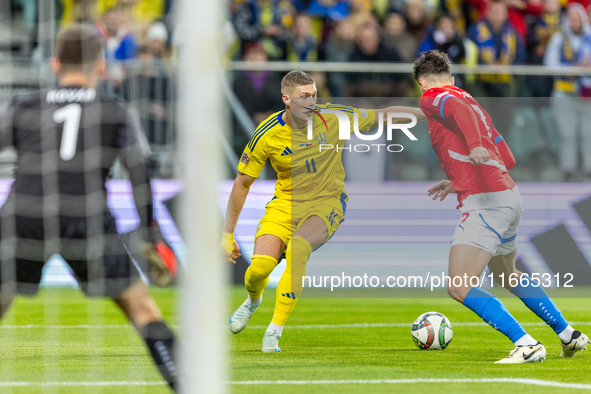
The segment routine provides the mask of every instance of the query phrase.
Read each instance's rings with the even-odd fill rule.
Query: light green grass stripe
[[[402,384],[425,383],[516,383],[529,385],[591,390],[591,384],[567,383],[534,379],[510,378],[492,378],[470,379],[390,379],[368,380],[288,380],[266,381],[234,381],[230,383],[233,385],[323,385],[346,384]]]

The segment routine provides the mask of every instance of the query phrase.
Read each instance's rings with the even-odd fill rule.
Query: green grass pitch
[[[502,301],[533,336],[544,343],[548,351],[547,360],[543,363],[508,366],[494,365],[494,361],[508,355],[513,345],[489,326],[454,325],[454,337],[448,349],[441,351],[422,351],[415,348],[410,335],[410,324],[420,313],[435,310],[446,315],[452,323],[480,322],[478,317],[454,301],[446,298],[416,299],[403,298],[359,299],[300,299],[280,342],[282,353],[264,354],[260,352],[262,336],[273,312],[275,289],[267,289],[263,302],[247,329],[235,336],[228,331],[230,393],[339,393],[391,393],[419,391],[499,393],[511,391],[530,393],[583,392],[579,389],[511,383],[472,382],[450,383],[354,383],[332,384],[251,384],[255,381],[291,381],[380,380],[518,378],[567,383],[591,384],[591,353],[583,352],[573,359],[561,359],[559,342],[550,328],[537,324],[541,321],[516,299],[506,298]],[[0,393],[168,393],[166,386],[113,386],[43,387],[26,385],[21,387],[2,386],[2,382],[159,382],[160,378],[140,338],[131,327],[124,327],[125,319],[110,302],[99,299],[88,299],[75,289],[44,289],[35,298],[20,297],[3,319],[0,331]],[[591,332],[591,318],[589,314],[589,299],[556,298],[555,302],[569,321],[587,323],[575,326],[587,333]],[[174,289],[153,289],[154,296],[168,321],[175,324],[176,294]],[[244,300],[246,293],[242,287],[233,287],[230,292],[228,314]],[[325,327],[360,323],[408,323],[401,327]]]

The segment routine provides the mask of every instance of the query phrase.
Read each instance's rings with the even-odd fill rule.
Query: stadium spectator
[[[312,22],[309,16],[304,14],[299,14],[294,19],[293,34],[289,39],[287,45],[287,61],[308,61],[315,62],[318,58],[318,46],[317,41],[312,34]]]
[[[540,16],[544,11],[544,6],[541,0],[503,0],[507,7],[507,17],[510,23],[511,23],[522,40],[525,41],[527,33],[527,25],[525,20],[526,16]],[[488,13],[487,9],[490,4],[496,0],[465,0],[478,10],[481,15],[487,15]]]
[[[105,41],[105,56],[109,63],[109,75],[112,80],[115,87],[118,87],[125,76],[125,71],[123,63],[125,61],[136,58],[137,50],[137,43],[136,39],[126,26],[119,9],[115,8],[109,8],[101,17],[96,26]]]
[[[395,49],[384,44],[381,40],[380,33],[375,26],[369,24],[364,26],[360,29],[356,43],[356,47],[349,60],[351,61],[396,62],[400,61],[400,58]]]
[[[591,97],[591,82],[590,78],[572,77],[557,77],[554,84],[552,106],[557,120],[561,137],[560,156],[560,166],[566,180],[570,180],[576,170],[579,147],[578,139],[579,131],[581,136],[581,148],[584,170],[590,180],[591,178],[591,118],[590,102],[580,97]],[[568,5],[565,19],[563,20],[562,31],[554,34],[548,44],[544,58],[544,65],[549,66],[591,66],[591,29],[586,11],[579,3],[572,3]]]
[[[324,49],[323,56],[324,59],[331,62],[345,62],[349,60],[355,48],[356,27],[348,18],[338,21]],[[346,77],[344,73],[333,72],[328,74],[328,85],[333,95],[337,97],[341,97],[345,94],[343,90],[346,83]]]
[[[466,19],[466,10],[469,14],[469,6],[466,2],[462,1],[454,0],[440,0],[439,5],[438,15],[448,15],[452,20],[454,24],[456,30],[461,37],[465,36],[468,21]]]
[[[318,97],[324,98],[328,98],[333,97],[327,84],[327,76],[325,72],[312,72],[308,75],[315,81]]]
[[[453,64],[463,63],[465,59],[466,53],[463,41],[455,29],[453,19],[448,15],[443,14],[439,17],[433,27],[429,30],[425,39],[421,44],[419,50],[419,54],[431,50],[436,49],[447,54]]]
[[[419,44],[416,38],[406,30],[406,21],[400,13],[392,12],[386,18],[384,22],[384,43],[389,46],[394,48],[403,62],[414,62]]]
[[[540,16],[532,19],[528,25],[527,46],[527,64],[539,65],[543,64],[543,60],[550,37],[561,29],[561,9],[559,0],[544,0],[545,12]],[[528,76],[526,80],[529,92],[533,97],[548,97],[551,95],[553,82],[552,77],[548,76]]]
[[[348,61],[355,47],[356,31],[355,25],[347,18],[339,21],[336,25],[324,50],[324,56],[325,60],[333,62],[343,62]]]
[[[375,17],[372,13],[373,5],[370,0],[350,0],[349,4],[350,6],[350,18],[356,26],[362,26],[369,23],[374,23],[379,26],[379,23]]]
[[[524,56],[524,50],[522,42],[518,34],[508,19],[507,8],[506,4],[502,1],[492,1],[488,6],[485,18],[478,21],[472,26],[469,33],[469,38],[478,46],[478,64],[491,64],[508,65],[522,63]],[[504,97],[509,96],[512,79],[511,75],[487,75],[479,75],[482,90],[489,96],[494,97]]]
[[[347,1],[341,0],[311,0],[305,9],[306,13],[312,16],[320,17],[326,20],[338,21],[349,16],[349,9]]]
[[[144,130],[150,143],[154,145],[164,145],[173,141],[174,137],[171,126],[173,122],[169,122],[170,117],[168,104],[174,100],[173,91],[173,83],[165,67],[160,58],[161,53],[150,46],[141,46],[138,50],[138,63],[134,68],[134,73],[126,78],[123,83],[123,96],[138,112]]]
[[[106,57],[110,60],[125,60],[136,58],[137,44],[136,39],[126,26],[120,11],[118,8],[109,8],[101,17],[97,24],[97,28],[104,38],[106,46]]]
[[[406,3],[406,7],[405,14],[407,22],[407,29],[415,38],[419,43],[424,37],[425,33],[427,29],[431,23],[427,10],[423,1],[421,0],[412,0]]]
[[[399,62],[400,58],[395,49],[384,44],[381,39],[378,29],[373,24],[369,24],[362,27],[359,32],[357,38],[356,47],[348,61],[355,62]],[[348,96],[359,97],[373,97],[371,96],[385,97],[393,95],[400,96],[403,92],[395,81],[398,82],[392,74],[385,74],[377,75],[369,73],[358,73],[349,75]]]
[[[158,59],[168,59],[168,51],[167,47],[169,36],[168,31],[164,23],[160,22],[154,22],[150,27],[147,32],[146,39],[147,44],[150,48],[153,55]]]
[[[232,19],[236,32],[240,38],[243,50],[250,43],[255,41],[262,44],[269,58],[274,59],[285,59],[286,55],[286,41],[289,35],[289,30],[293,23],[294,6],[288,1],[282,0],[245,0],[242,2],[236,2],[235,9]]]
[[[267,70],[261,71],[248,70],[246,71],[240,71],[234,80],[233,87],[236,94],[253,120],[255,124],[259,124],[272,113],[281,109],[282,102],[276,98],[276,88],[280,83],[280,81],[275,73]],[[260,43],[254,42],[249,44],[245,47],[243,61],[264,62],[268,60],[268,55]]]

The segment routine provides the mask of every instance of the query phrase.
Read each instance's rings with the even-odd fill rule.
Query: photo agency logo
[[[339,140],[351,140],[351,121],[348,115],[344,111],[330,108],[323,108],[321,114],[318,110],[310,109],[312,115],[307,121],[307,139],[310,140],[316,139],[319,145],[319,151],[334,149],[338,150],[346,150],[352,152],[367,152],[375,148],[379,152],[381,147],[392,153],[402,152],[403,146],[399,144],[385,144],[381,143],[367,144],[354,144],[343,147],[329,143],[325,133],[329,131],[329,127],[326,117],[331,114],[336,116],[338,122],[339,134]],[[377,132],[373,134],[362,133],[359,129],[359,112],[353,113],[353,132],[360,140],[367,141],[376,141],[381,139],[384,132],[384,123],[386,131],[386,138],[388,142],[392,141],[395,130],[401,130],[411,141],[417,141],[417,138],[409,130],[417,124],[417,118],[413,114],[400,112],[390,112],[386,113],[386,123],[384,120],[384,113],[381,112],[377,114],[378,120]],[[394,123],[394,120],[402,119],[410,119],[410,122],[404,123]],[[362,109],[361,112],[362,116],[367,117],[367,111]],[[314,122],[319,126],[314,132]]]

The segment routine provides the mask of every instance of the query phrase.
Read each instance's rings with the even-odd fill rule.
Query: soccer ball
[[[418,317],[413,324],[411,332],[413,340],[417,347],[424,350],[441,350],[446,349],[453,337],[453,330],[450,322],[443,314],[436,312],[427,312]]]

